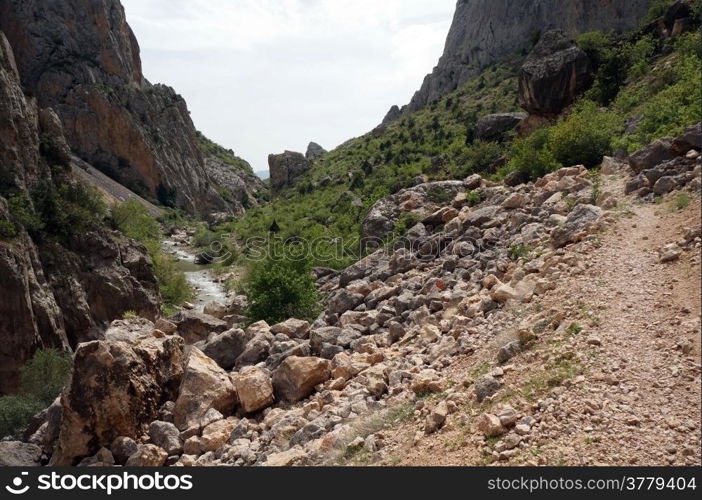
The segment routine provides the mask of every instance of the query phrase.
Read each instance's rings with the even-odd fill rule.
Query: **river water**
[[[187,247],[172,240],[164,240],[163,245],[164,251],[174,256],[177,260],[176,265],[178,269],[184,273],[186,279],[193,289],[196,296],[192,303],[195,307],[194,311],[202,312],[206,304],[213,301],[217,301],[222,303],[226,303],[227,293],[223,285],[217,281],[212,271],[206,266],[200,265],[196,263],[196,255]]]

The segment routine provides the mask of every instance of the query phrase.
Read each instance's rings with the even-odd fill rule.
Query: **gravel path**
[[[567,251],[575,251],[567,270],[554,274],[555,288],[530,305],[526,310],[515,311],[514,327],[535,311],[561,318],[559,329],[542,333],[532,349],[512,359],[500,375],[504,388],[496,394],[494,403],[480,405],[470,400],[436,435],[420,435],[421,421],[407,421],[383,432],[388,445],[384,465],[479,465],[493,462],[487,453],[495,443],[475,431],[474,421],[482,413],[508,403],[521,415],[533,415],[535,423],[519,445],[497,463],[508,465],[700,465],[700,422],[701,418],[700,369],[700,248],[684,250],[678,260],[661,264],[657,250],[669,243],[682,241],[685,228],[701,227],[699,196],[684,210],[674,211],[672,198],[661,205],[635,204],[621,193],[621,181],[611,178],[605,188],[615,192],[625,208],[604,233]],[[455,360],[443,375],[454,380],[470,380],[479,364],[496,367],[494,347]],[[565,380],[534,395],[530,393],[540,380],[552,377],[556,365]]]

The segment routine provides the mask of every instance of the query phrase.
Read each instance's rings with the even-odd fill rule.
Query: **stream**
[[[225,304],[227,300],[227,293],[223,285],[217,281],[212,271],[207,266],[196,264],[196,256],[189,247],[182,243],[169,239],[163,241],[163,250],[172,255],[177,259],[176,264],[177,268],[184,273],[186,279],[193,289],[195,293],[195,297],[192,303],[196,312],[202,312],[206,304],[213,301],[217,301]]]

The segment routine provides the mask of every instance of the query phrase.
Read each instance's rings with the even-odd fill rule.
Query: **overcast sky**
[[[392,104],[405,105],[440,58],[455,6],[455,0],[122,0],[128,20],[140,43],[144,74],[151,82],[168,84],[185,97],[197,129],[249,161],[256,171],[267,170],[267,155],[285,150],[304,151],[309,141],[315,141],[329,149],[376,126]]]

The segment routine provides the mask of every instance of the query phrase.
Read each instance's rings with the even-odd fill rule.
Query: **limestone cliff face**
[[[18,370],[38,348],[49,347],[64,348],[75,347],[77,343],[94,337],[102,324],[121,316],[125,310],[133,310],[153,319],[158,313],[160,298],[152,264],[144,248],[136,243],[97,225],[83,232],[77,232],[60,243],[54,238],[31,236],[17,221],[17,200],[25,200],[27,211],[34,203],[32,195],[40,187],[51,192],[76,181],[70,176],[68,147],[62,135],[60,122],[52,109],[38,109],[36,100],[23,92],[11,48],[4,34],[0,31],[0,395],[13,392],[19,387]]]
[[[227,211],[231,208],[219,193],[207,172],[185,101],[171,87],[151,84],[143,77],[138,44],[127,22],[119,0],[67,0],[46,2],[41,0],[1,0],[0,5],[0,27],[6,34],[14,51],[23,87],[35,96],[40,107],[51,107],[59,114],[69,144],[77,155],[138,193],[145,194],[198,214]]]
[[[404,111],[409,112],[415,111],[449,93],[479,73],[482,68],[510,54],[527,47],[536,34],[553,29],[561,29],[567,34],[598,30],[626,31],[638,27],[648,10],[652,0],[459,0],[443,54],[433,72],[426,77],[421,87]]]

